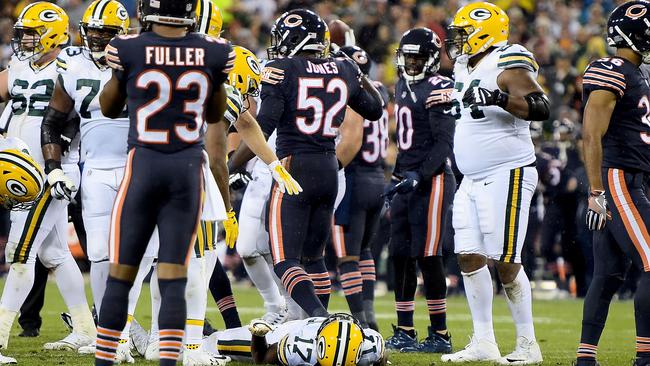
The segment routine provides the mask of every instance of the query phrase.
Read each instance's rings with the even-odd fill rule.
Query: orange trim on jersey
[[[650,235],[641,215],[632,200],[624,178],[624,173],[622,170],[609,168],[608,171],[609,188],[613,198],[617,210],[623,221],[627,233],[634,245],[642,261],[645,272],[650,272],[650,261],[646,253],[650,248]],[[627,211],[625,206],[630,207]],[[624,202],[620,199],[622,198],[626,201]]]
[[[441,224],[441,217],[443,201],[444,185],[444,173],[442,173],[432,179],[432,186],[429,201],[428,213],[427,232],[424,256],[435,256],[438,250],[440,240]]]
[[[111,218],[110,245],[110,250],[109,255],[111,263],[119,263],[120,233],[120,224],[123,206],[131,179],[132,173],[132,167],[135,150],[133,147],[128,153],[124,176],[120,186],[114,206]]]

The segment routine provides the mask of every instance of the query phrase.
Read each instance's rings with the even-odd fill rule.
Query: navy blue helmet
[[[607,40],[609,45],[618,48],[630,48],[641,55],[644,63],[650,63],[650,2],[642,0],[633,0],[625,3],[617,7],[611,14],[608,20],[607,27]]]
[[[304,9],[296,9],[285,13],[276,20],[271,30],[271,45],[267,50],[269,59],[292,56],[302,51],[314,52],[323,55],[329,46],[329,31],[326,23],[317,14],[312,11]]]
[[[143,25],[147,26],[151,23],[155,23],[174,26],[194,26],[196,16],[195,14],[196,0],[140,0],[140,20]]]
[[[440,66],[440,56],[442,45],[440,38],[431,30],[427,28],[414,28],[404,33],[400,41],[399,47],[396,51],[396,63],[402,76],[410,80],[416,81],[436,73]],[[407,57],[417,60],[417,62],[407,62]]]
[[[361,70],[363,74],[368,75],[371,67],[371,62],[368,55],[364,50],[357,46],[344,46],[339,48],[339,52],[343,53],[357,64]]]

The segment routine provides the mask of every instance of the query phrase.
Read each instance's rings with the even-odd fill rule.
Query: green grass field
[[[582,302],[575,300],[559,300],[557,301],[537,301],[534,305],[536,331],[545,359],[544,365],[571,365],[579,338],[582,307]],[[42,350],[42,343],[62,338],[67,332],[59,318],[59,313],[66,309],[54,282],[49,283],[45,308],[42,314],[44,321],[40,338],[22,338],[17,336],[21,330],[17,324],[13,330],[8,350],[2,353],[14,357],[18,360],[19,365],[29,366],[62,365],[93,365],[93,358],[69,352],[47,351]],[[603,366],[631,365],[634,354],[634,329],[633,306],[631,302],[618,302],[613,304],[610,313],[608,324],[599,349],[599,360]],[[448,312],[449,328],[452,333],[455,350],[463,348],[471,332],[471,321],[465,297],[453,297],[448,300]],[[496,296],[494,311],[495,330],[502,354],[509,353],[514,345],[514,330],[505,301],[502,297]],[[263,309],[261,300],[253,287],[236,286],[235,295],[241,318],[244,323],[255,317],[262,315]],[[424,354],[405,354],[393,353],[389,357],[393,365],[423,366],[440,365],[440,356]],[[390,324],[395,322],[393,301],[391,296],[383,296],[376,300],[376,311],[382,333],[387,337],[391,328]],[[148,325],[151,319],[147,285],[145,286],[137,311],[136,316],[143,325]],[[415,320],[420,335],[425,336],[428,322],[425,302],[422,298],[417,300]],[[210,300],[208,307],[208,317],[214,327],[224,327],[214,301]],[[335,294],[330,304],[330,311],[344,311],[348,308],[342,295]],[[135,365],[150,365],[157,364],[138,359]]]

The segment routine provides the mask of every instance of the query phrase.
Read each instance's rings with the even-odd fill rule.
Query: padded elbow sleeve
[[[48,107],[43,118],[41,129],[41,145],[53,144],[62,145],[61,136],[65,123],[68,118],[68,114],[56,110],[50,107]]]
[[[548,98],[544,93],[540,92],[534,92],[529,94],[524,97],[528,104],[528,120],[533,121],[543,121],[548,119],[550,115],[550,102]]]

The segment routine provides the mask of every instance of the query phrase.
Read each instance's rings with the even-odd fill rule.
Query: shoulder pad
[[[617,58],[603,58],[593,62],[587,67],[583,76],[583,83],[586,87],[596,89],[605,89],[613,92],[619,96],[623,96],[626,85],[626,79],[622,69],[624,62]]]
[[[501,69],[523,68],[531,72],[538,72],[539,66],[536,61],[533,54],[524,47],[518,44],[504,45],[497,50],[498,56],[497,67]]]

